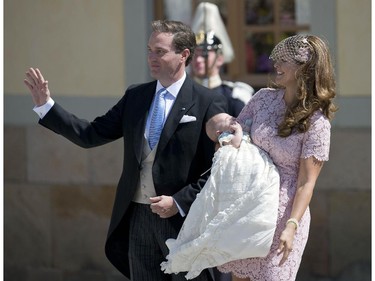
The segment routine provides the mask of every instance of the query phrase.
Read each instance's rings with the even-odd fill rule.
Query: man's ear
[[[181,58],[182,58],[184,63],[186,62],[190,55],[190,50],[188,49],[184,49],[181,53]]]

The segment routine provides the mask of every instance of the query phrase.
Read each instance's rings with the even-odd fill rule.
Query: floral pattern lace
[[[330,141],[330,121],[318,110],[311,118],[311,125],[308,131],[304,133],[294,133],[287,138],[277,137],[277,127],[283,117],[286,107],[283,97],[284,90],[266,88],[258,91],[244,108],[237,119],[244,126],[244,130],[249,131],[253,142],[268,153],[279,171],[280,175],[280,192],[277,225],[272,245],[269,254],[264,258],[252,258],[239,260],[227,263],[218,268],[224,272],[232,272],[240,278],[250,277],[250,281],[291,281],[295,280],[302,256],[308,237],[310,221],[310,212],[308,208],[301,220],[293,245],[293,250],[286,261],[282,266],[278,265],[282,255],[276,255],[280,236],[291,213],[293,201],[297,186],[297,178],[300,159],[314,157],[321,161],[328,161]],[[251,123],[251,129],[247,125]]]

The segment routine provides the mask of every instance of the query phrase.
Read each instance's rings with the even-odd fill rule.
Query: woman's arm
[[[285,228],[280,237],[279,254],[283,253],[283,256],[281,260],[279,265],[282,265],[286,260],[289,254],[293,247],[294,236],[298,226],[298,222],[302,217],[310,203],[313,194],[313,190],[315,186],[316,181],[319,175],[323,165],[323,161],[318,161],[315,157],[311,156],[311,157],[305,159],[301,159],[298,177],[297,185],[297,189],[294,200],[293,205],[292,211],[290,216],[291,220],[286,224]]]

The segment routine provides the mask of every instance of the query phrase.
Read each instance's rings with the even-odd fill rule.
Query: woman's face
[[[274,65],[276,77],[275,80],[276,83],[287,88],[290,87],[294,87],[297,85],[296,74],[297,69],[298,71],[299,65],[293,62],[288,61],[281,59],[276,61],[275,61]]]

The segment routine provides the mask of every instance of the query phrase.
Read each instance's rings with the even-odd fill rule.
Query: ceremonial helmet
[[[232,61],[234,57],[234,53],[232,45],[224,24],[222,19],[218,8],[215,4],[207,2],[201,2],[198,6],[195,12],[191,25],[192,29],[196,35],[197,44],[197,48],[203,48],[207,50],[213,50],[219,53],[222,53],[224,57],[224,62],[227,63]]]

